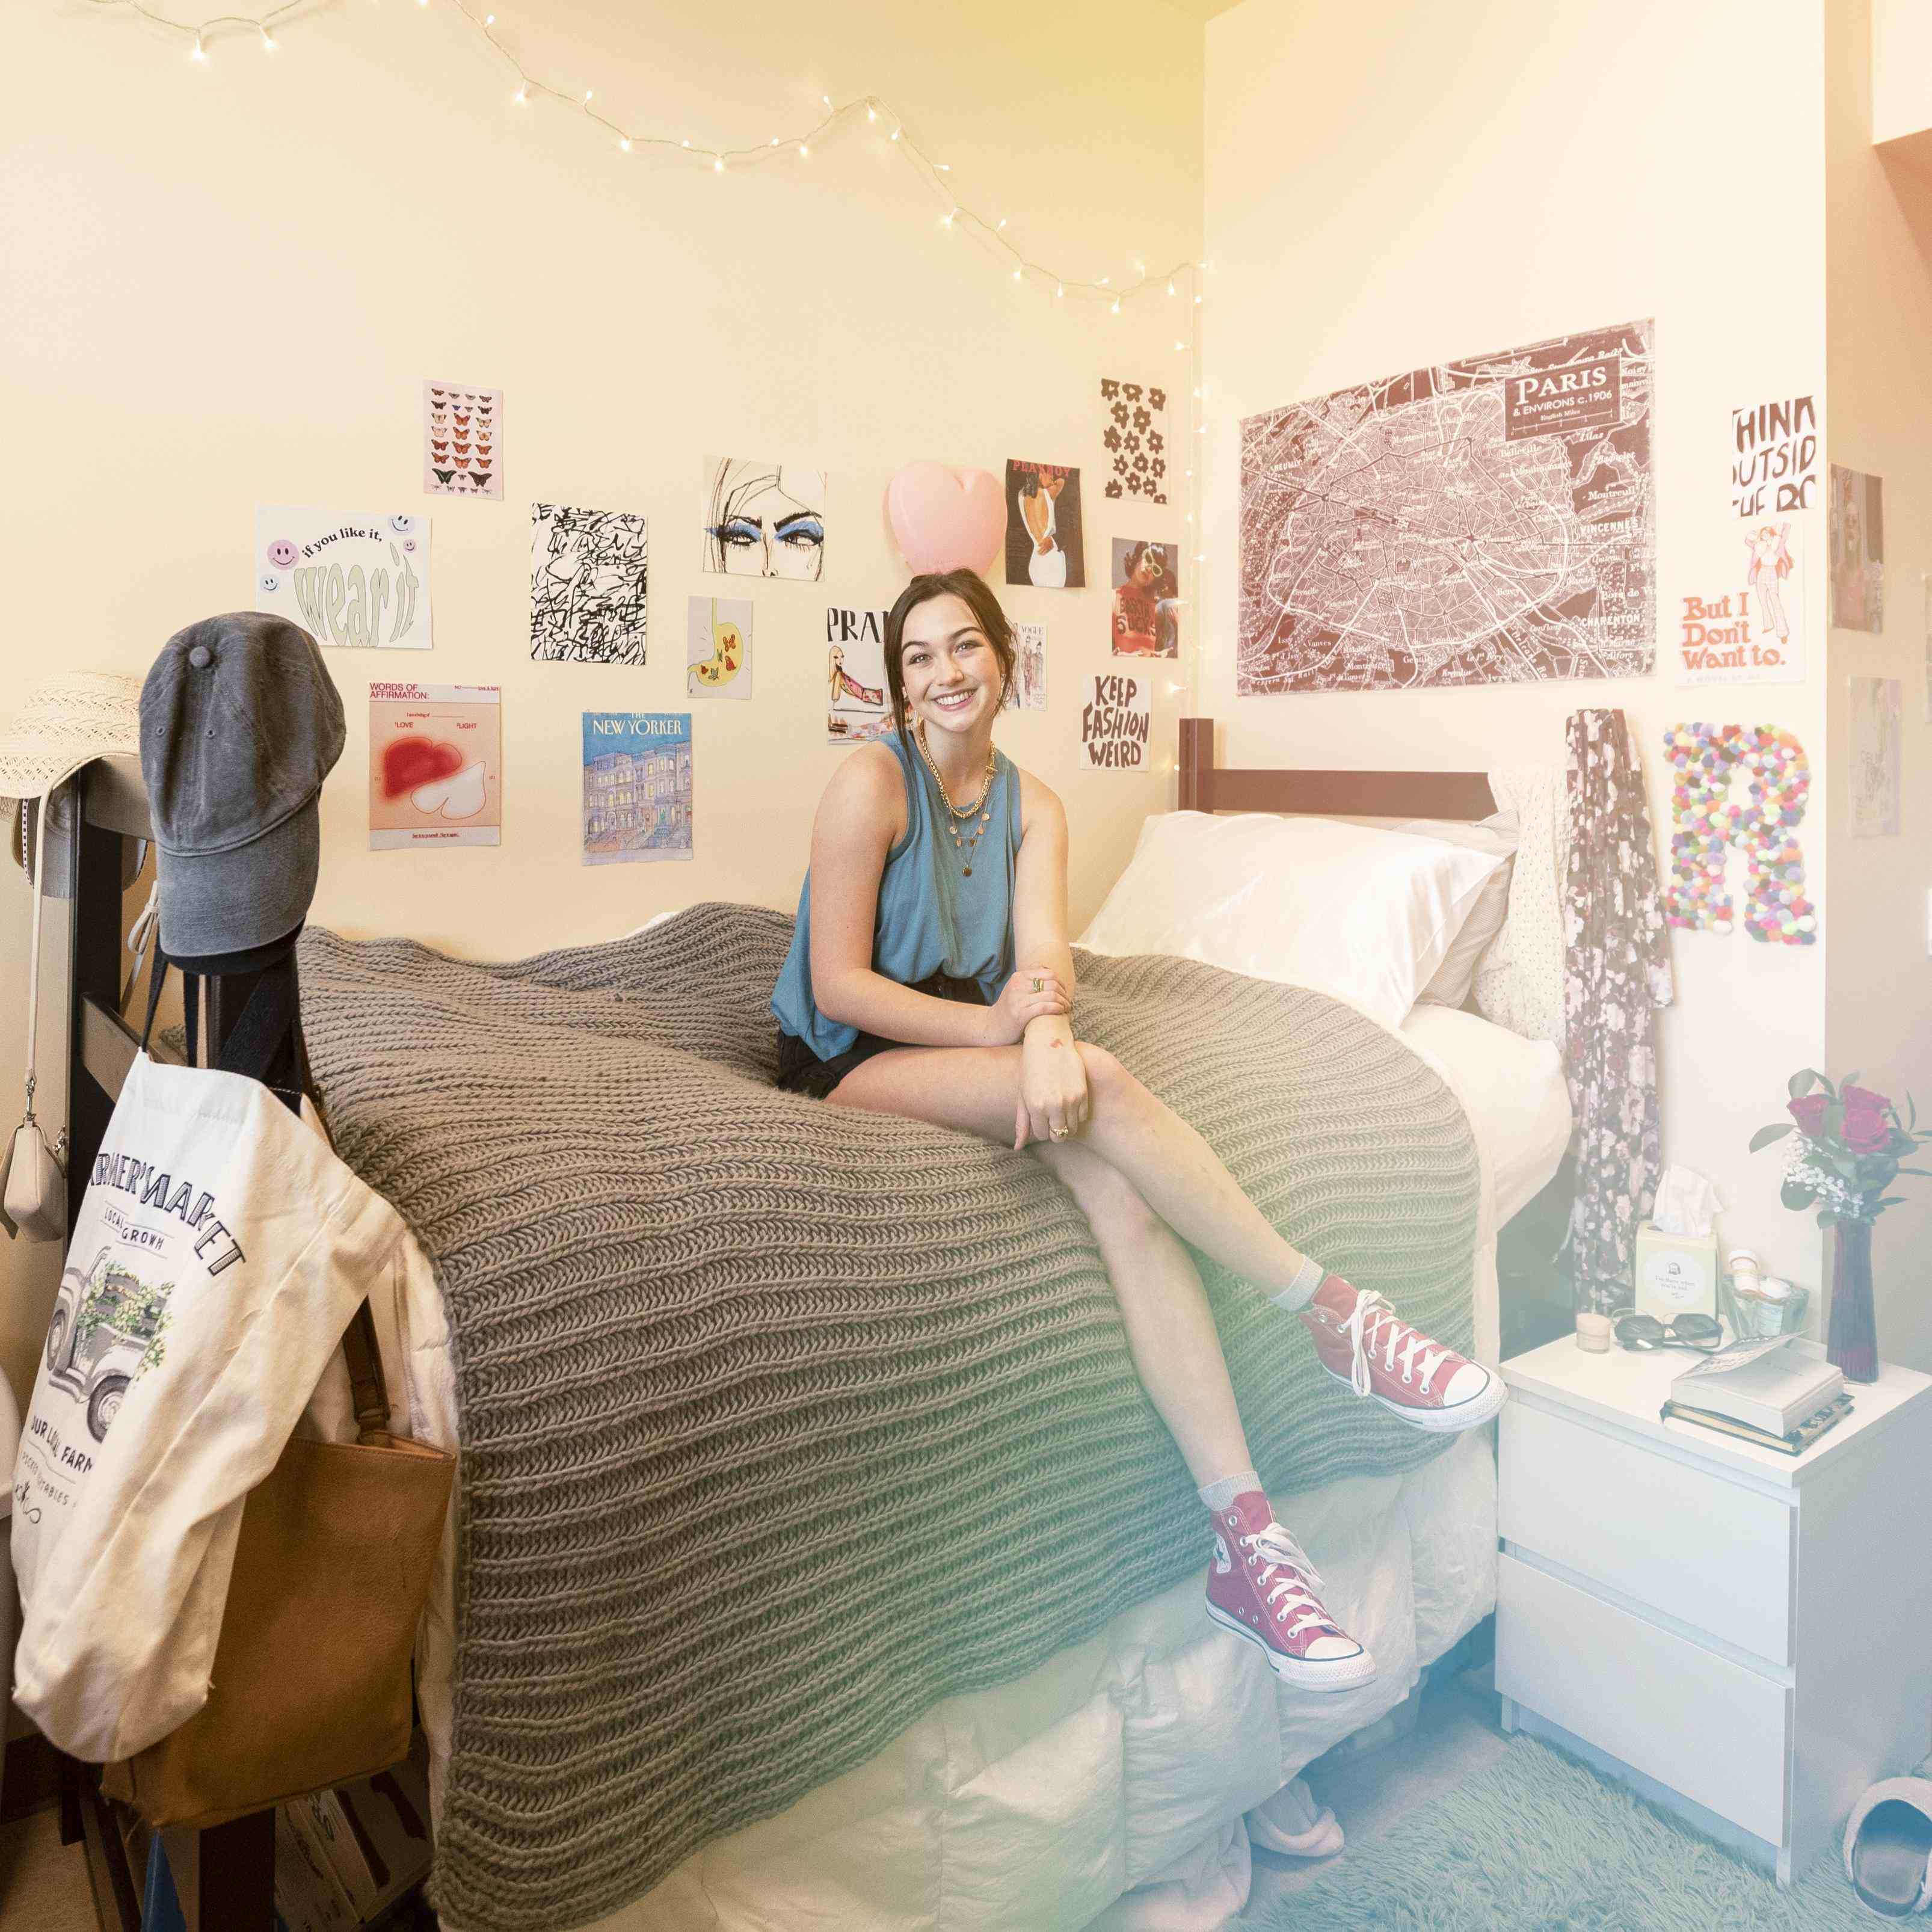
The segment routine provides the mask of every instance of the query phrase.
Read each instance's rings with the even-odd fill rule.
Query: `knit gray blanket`
[[[953,1132],[779,1092],[768,1001],[793,922],[772,910],[713,902],[620,941],[496,964],[458,962],[405,940],[358,944],[311,929],[300,946],[303,1018],[314,1072],[338,1151],[404,1216],[433,1264],[448,1309],[461,1406],[458,1634],[452,1750],[434,1888],[444,1924],[463,1932],[559,1932],[632,1900],[708,1840],[766,1816],[879,1751],[938,1699],[1010,1680],[1204,1564],[1208,1526],[1185,1466],[1135,1376],[1108,1276],[1073,1199],[1032,1156]],[[1397,1040],[1329,998],[1167,956],[1108,958],[1078,951],[1076,1024],[1192,1123],[1282,1232],[1451,1346],[1470,1347],[1479,1180],[1471,1128],[1446,1086]],[[1353,1473],[1407,1471],[1443,1449],[1322,1373],[1301,1326],[1216,1265],[1202,1265],[1258,1468],[1276,1496]]]

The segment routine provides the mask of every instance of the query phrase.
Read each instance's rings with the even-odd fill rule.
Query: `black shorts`
[[[778,1071],[776,1084],[783,1090],[822,1099],[829,1095],[850,1071],[879,1052],[910,1044],[860,1031],[853,1046],[830,1058],[820,1060],[806,1041],[781,1029],[778,1034]],[[977,982],[937,973],[910,988],[931,996],[982,1006],[988,1004]]]

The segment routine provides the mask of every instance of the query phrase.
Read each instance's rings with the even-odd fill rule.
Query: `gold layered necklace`
[[[984,778],[977,798],[968,807],[955,806],[926,743],[923,721],[914,728],[915,742],[954,822],[947,826],[958,855],[962,860],[962,877],[970,877],[974,854],[991,818],[986,806],[997,770],[997,753],[990,747]],[[975,820],[969,836],[962,839],[960,822]]]

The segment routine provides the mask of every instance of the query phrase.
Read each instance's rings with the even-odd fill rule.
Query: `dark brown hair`
[[[962,568],[915,576],[888,613],[884,634],[885,667],[895,724],[903,735],[908,728],[902,659],[904,622],[912,611],[924,602],[950,594],[964,601],[994,650],[1002,670],[1002,705],[1014,675],[1016,657],[1013,628],[991,588],[975,571]]]

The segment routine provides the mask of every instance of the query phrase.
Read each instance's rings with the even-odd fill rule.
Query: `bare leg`
[[[1075,1042],[1088,1072],[1092,1118],[1077,1139],[1059,1145],[1084,1145],[1120,1171],[1150,1210],[1173,1232],[1271,1295],[1288,1289],[1305,1258],[1261,1214],[1197,1132],[1151,1094],[1108,1052],[1085,1042]],[[878,1054],[848,1073],[830,1096],[832,1102],[926,1120],[1010,1144],[1023,1048],[902,1047]]]
[[[1034,1151],[1072,1193],[1090,1224],[1120,1304],[1130,1352],[1142,1383],[1179,1447],[1198,1486],[1204,1486],[1252,1466],[1225,1360],[1205,1293],[1187,1250],[1118,1169],[1096,1154],[1071,1142],[1035,1146]]]

